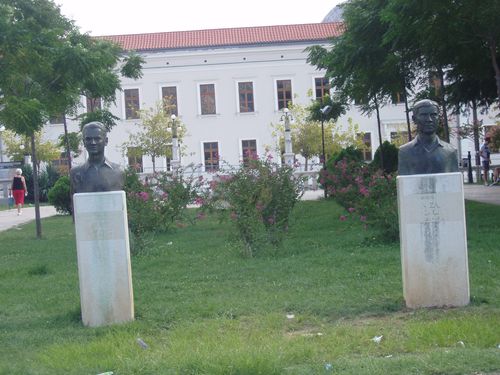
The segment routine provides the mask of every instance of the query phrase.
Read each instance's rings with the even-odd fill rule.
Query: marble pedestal
[[[447,306],[463,306],[469,304],[469,285],[465,215],[462,175],[458,173],[399,176],[397,180],[401,251],[404,296],[407,306],[411,308]]]
[[[120,190],[110,192],[78,193],[73,195],[78,265],[82,319],[84,325],[94,327],[129,321],[134,319],[134,311],[129,244],[127,216],[125,193]]]

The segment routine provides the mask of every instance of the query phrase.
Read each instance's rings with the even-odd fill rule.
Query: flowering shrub
[[[334,199],[349,212],[345,215],[341,215],[338,220],[345,221],[349,215],[357,217],[368,226],[376,230],[385,240],[392,241],[397,240],[399,235],[396,183],[395,175],[386,174],[363,162],[344,159],[330,165],[326,171],[322,171],[321,179],[328,188],[328,195]]]
[[[244,254],[252,256],[269,244],[276,246],[281,243],[284,233],[288,230],[289,218],[293,208],[301,195],[302,189],[302,181],[293,178],[293,169],[288,166],[283,166],[273,163],[270,156],[264,160],[253,158],[240,166],[238,170],[230,172],[224,175],[218,175],[211,183],[211,191],[204,204],[204,209],[216,209],[226,218],[233,222],[237,230],[239,240],[244,244]]]
[[[177,174],[161,172],[156,173],[145,182],[141,181],[138,174],[132,169],[126,170],[125,188],[127,199],[128,219],[129,227],[133,236],[137,250],[140,250],[146,246],[145,237],[146,233],[162,232],[167,231],[185,218],[185,210],[189,204],[193,203],[199,198],[198,194],[204,182],[202,178],[186,177],[180,169]]]

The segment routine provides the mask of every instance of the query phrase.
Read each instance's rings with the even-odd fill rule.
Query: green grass
[[[289,236],[280,250],[251,259],[242,257],[234,244],[228,239],[232,227],[209,219],[165,235],[156,236],[146,252],[132,258],[136,321],[126,324],[92,329],[81,326],[74,231],[70,217],[56,217],[43,220],[44,240],[35,240],[34,223],[0,234],[0,374],[96,374],[111,370],[116,374],[466,374],[492,373],[500,370],[500,250],[498,243],[500,228],[500,211],[497,206],[467,202],[470,277],[472,302],[466,308],[409,310],[405,308],[402,293],[399,244],[380,244],[357,222],[342,222],[337,219],[342,212],[334,202],[300,202],[294,213]],[[383,334],[382,342],[378,345],[370,339]],[[138,337],[148,344],[145,350],[137,342]]]

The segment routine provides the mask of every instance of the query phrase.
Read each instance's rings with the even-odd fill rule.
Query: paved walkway
[[[35,219],[35,211],[34,207],[27,207],[25,206],[22,211],[22,213],[19,217],[17,214],[17,209],[0,210],[0,231],[1,231],[18,226],[18,225],[26,223]],[[40,216],[43,218],[56,215],[56,211],[54,207],[50,206],[40,206]]]
[[[491,204],[500,205],[500,186],[486,186],[474,184],[464,184],[464,191],[465,199]],[[22,215],[17,216],[17,209],[4,210],[0,211],[0,231],[15,227],[35,219],[35,212],[34,207],[25,207],[23,210]],[[316,190],[314,191],[306,191],[301,200],[315,200],[323,198],[323,190]],[[40,206],[40,213],[42,218],[56,215],[56,211],[54,207],[50,206]]]

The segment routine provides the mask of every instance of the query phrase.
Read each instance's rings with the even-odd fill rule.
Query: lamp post
[[[285,129],[285,135],[284,133],[285,141],[285,150],[284,157],[286,165],[292,166],[294,161],[294,154],[292,150],[291,130],[290,125],[290,121],[293,119],[288,108],[283,108],[283,114],[281,117],[281,121],[284,121]]]
[[[0,162],[4,163],[3,162],[3,144],[2,135],[3,133],[6,129],[4,125],[0,125]]]
[[[322,143],[322,153],[323,173],[327,172],[326,171],[326,166],[325,149],[324,128],[324,122],[326,115],[327,115],[331,112],[332,108],[330,105],[326,105],[326,106],[320,109],[321,115],[321,123]],[[327,190],[325,185],[324,188],[324,197],[327,198]]]
[[[179,155],[178,138],[177,130],[176,115],[172,113],[171,117],[172,123],[171,127],[172,133],[172,156],[171,167],[173,172],[175,173],[179,167],[180,165]]]

